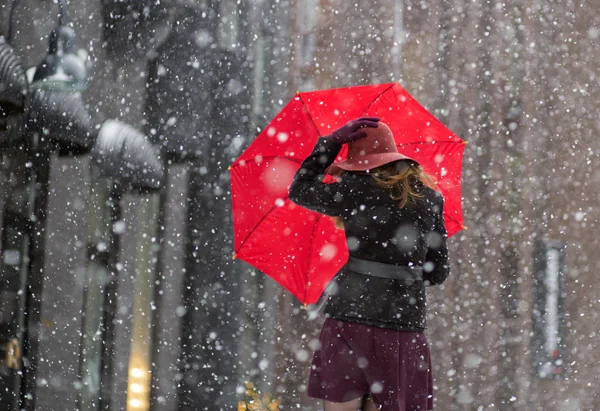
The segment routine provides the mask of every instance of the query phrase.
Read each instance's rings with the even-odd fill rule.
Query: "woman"
[[[367,410],[404,411],[433,409],[432,375],[429,345],[423,332],[426,327],[426,286],[443,283],[449,273],[446,242],[447,236],[442,215],[444,198],[431,187],[435,184],[423,171],[417,162],[399,153],[389,127],[374,117],[362,117],[319,139],[311,154],[301,165],[290,188],[290,199],[300,205],[343,222],[350,256],[348,263],[339,271],[327,292],[326,320],[320,335],[320,348],[315,353],[311,369],[308,392],[311,397],[323,399],[325,411]],[[332,164],[344,144],[349,144],[347,160]],[[328,185],[320,182],[324,174],[336,175],[339,181]]]

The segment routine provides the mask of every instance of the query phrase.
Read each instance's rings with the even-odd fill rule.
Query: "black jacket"
[[[420,183],[414,187],[423,196],[401,208],[397,201],[392,199],[388,190],[378,186],[370,175],[363,173],[345,173],[339,183],[325,184],[321,181],[325,170],[335,159],[341,148],[340,144],[321,137],[309,157],[301,165],[290,188],[289,198],[294,202],[308,209],[330,216],[342,216],[349,253],[356,258],[398,265],[423,267],[423,280],[407,284],[401,280],[385,279],[361,274],[342,267],[327,291],[329,295],[325,312],[328,317],[396,330],[421,331],[426,328],[426,297],[425,286],[443,283],[449,273],[446,241],[447,237],[443,219],[443,197],[436,191]]]

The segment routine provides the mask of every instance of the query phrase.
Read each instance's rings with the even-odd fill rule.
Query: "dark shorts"
[[[369,394],[382,411],[408,411],[433,409],[433,380],[429,345],[426,336],[421,332],[397,331],[327,318],[320,335],[320,349],[316,350],[311,368],[308,389],[308,396],[334,402],[346,402]]]

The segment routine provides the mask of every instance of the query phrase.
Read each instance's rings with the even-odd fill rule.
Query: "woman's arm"
[[[313,211],[330,216],[341,216],[344,210],[341,204],[342,196],[339,190],[341,185],[336,183],[330,184],[325,184],[321,181],[326,168],[333,163],[343,144],[349,143],[367,136],[365,128],[378,128],[379,117],[360,117],[341,126],[328,136],[319,138],[312,152],[302,164],[295,176],[294,180],[290,187],[289,199],[294,202]]]
[[[322,181],[324,173],[328,166],[332,164],[342,147],[342,145],[328,138],[320,137],[310,155],[306,158],[297,172],[290,187],[289,199],[295,203],[313,211],[330,216],[340,216],[344,209],[341,203],[342,196],[339,192],[339,183],[325,184]]]
[[[443,198],[440,194],[440,199],[434,210],[432,210],[435,214],[435,220],[433,229],[428,238],[428,250],[424,267],[423,279],[429,285],[435,285],[443,283],[449,275],[449,268],[447,244],[447,240],[448,236],[445,227],[443,216],[443,211],[444,207]]]

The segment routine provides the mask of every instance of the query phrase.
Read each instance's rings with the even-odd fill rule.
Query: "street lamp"
[[[87,89],[87,70],[83,61],[75,53],[75,31],[70,27],[61,25],[51,32],[49,42],[49,49],[48,53],[41,62],[37,65],[33,79],[32,87],[61,91],[83,91]]]
[[[66,8],[63,0],[59,0],[59,22],[57,27],[52,31],[49,37],[49,48],[48,53],[41,62],[37,65],[32,83],[32,88],[38,88],[62,91],[82,91],[87,89],[87,70],[84,63],[77,55],[75,51],[75,31],[66,25]],[[14,13],[20,0],[13,0],[10,16],[9,27],[7,39],[8,43],[12,40],[13,30],[13,21]]]

